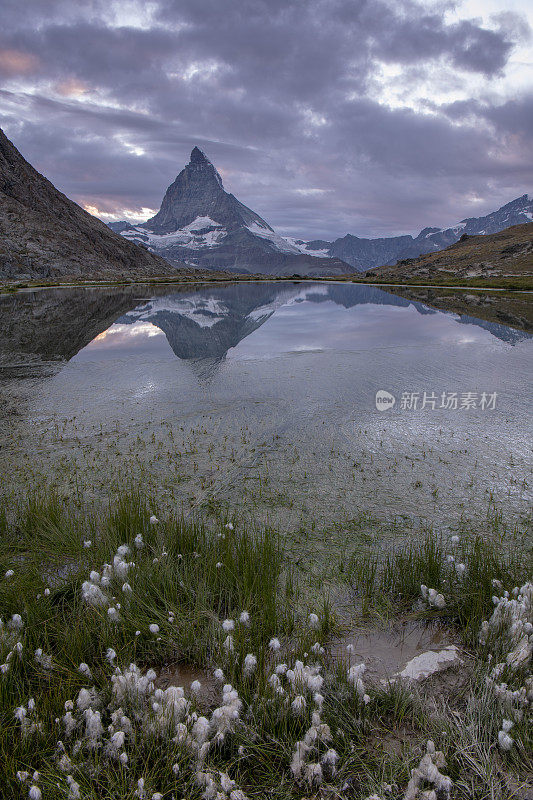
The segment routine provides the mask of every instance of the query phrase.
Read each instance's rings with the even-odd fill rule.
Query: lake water
[[[467,521],[482,526],[489,508],[515,518],[530,508],[532,483],[530,387],[533,358],[533,338],[525,331],[476,317],[475,307],[466,314],[446,313],[374,287],[339,283],[266,282],[216,286],[58,290],[21,293],[0,298],[3,391],[0,442],[5,491],[20,491],[46,477],[67,494],[78,487],[95,497],[104,497],[114,488],[136,480],[166,503],[210,512],[228,508],[291,532],[296,552],[325,552],[333,540],[342,548],[348,531],[361,542],[390,537],[423,523],[456,528]],[[393,408],[377,410],[375,396],[382,389],[396,398]]]

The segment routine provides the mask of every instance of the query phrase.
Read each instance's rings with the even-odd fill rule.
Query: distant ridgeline
[[[426,228],[415,238],[409,235],[365,240],[349,234],[332,242],[323,240],[307,241],[281,236],[262,218],[225,191],[219,173],[199,148],[195,147],[191,153],[190,161],[167,190],[158,213],[145,223],[131,224],[125,221],[109,223],[113,230],[159,254],[172,263],[183,261],[192,266],[210,269],[223,269],[244,273],[260,273],[276,275],[336,275],[360,271],[441,250],[458,241],[462,235],[493,233],[510,226],[533,221],[533,199],[526,194],[485,217],[466,219],[449,228]]]

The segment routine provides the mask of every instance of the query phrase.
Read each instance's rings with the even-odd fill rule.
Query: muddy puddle
[[[440,626],[428,625],[412,622],[390,624],[388,628],[353,631],[333,643],[331,650],[333,657],[350,665],[364,662],[367,668],[366,675],[372,679],[388,679],[401,672],[412,659],[429,651],[440,652],[450,645],[456,644],[451,631]]]

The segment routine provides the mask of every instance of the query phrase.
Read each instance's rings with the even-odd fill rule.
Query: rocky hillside
[[[317,276],[326,275],[334,276],[355,272],[353,268],[338,258],[323,257],[319,254],[306,254],[297,246],[275,232],[267,222],[225,190],[218,171],[201,150],[196,147],[191,151],[190,161],[167,189],[158,213],[145,223],[134,225],[124,222],[111,223],[110,227],[129,240],[142,244],[174,264],[183,261],[190,265],[204,269],[222,269],[254,274]]]
[[[116,234],[103,223],[85,211],[59,191],[27,162],[0,129],[0,278],[29,279],[63,276],[79,277],[150,276],[172,274],[176,272],[166,261]]]
[[[533,276],[533,223],[512,226],[497,233],[471,236],[465,233],[458,242],[439,252],[424,255],[418,258],[401,260],[395,266],[385,266],[365,273],[369,277],[377,277],[409,280],[414,279],[485,278],[527,276]]]

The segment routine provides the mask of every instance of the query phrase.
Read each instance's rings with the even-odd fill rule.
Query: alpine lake
[[[15,495],[46,483],[66,497],[80,493],[96,502],[135,483],[160,503],[189,514],[232,515],[280,531],[291,563],[320,586],[331,579],[354,552],[393,547],[423,531],[497,530],[501,523],[521,531],[527,526],[532,497],[530,393],[533,349],[527,294],[511,299],[481,292],[417,292],[425,301],[372,286],[329,282],[266,282],[213,285],[29,290],[0,297],[0,338],[2,389],[0,449],[3,495]],[[382,390],[394,398],[378,408],[375,395]]]

